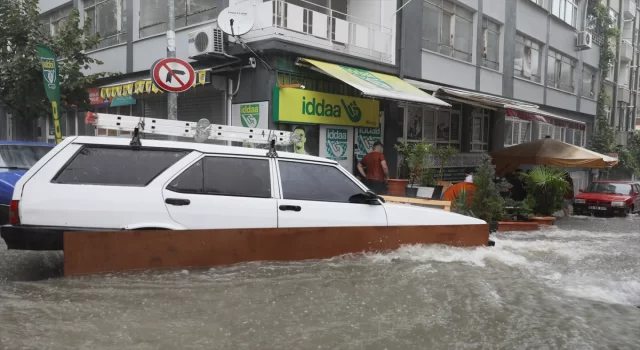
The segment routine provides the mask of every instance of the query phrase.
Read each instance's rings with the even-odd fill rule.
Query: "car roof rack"
[[[139,117],[102,113],[86,112],[85,123],[93,125],[97,128],[133,132],[131,146],[141,146],[140,134],[149,134],[193,138],[195,142],[201,143],[207,140],[218,140],[262,144],[269,145],[268,157],[277,157],[276,146],[288,146],[298,141],[299,137],[297,133],[285,131],[212,124],[205,118],[195,122]]]

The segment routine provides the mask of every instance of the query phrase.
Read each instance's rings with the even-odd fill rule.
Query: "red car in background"
[[[575,215],[606,214],[623,215],[632,214],[640,211],[640,184],[628,181],[594,181],[585,189],[580,189],[581,193],[574,198],[573,211]]]

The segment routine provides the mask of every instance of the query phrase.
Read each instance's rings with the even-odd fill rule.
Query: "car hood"
[[[8,171],[0,172],[0,204],[9,204],[12,198],[15,185],[17,182],[26,172],[25,170],[20,170],[16,171]]]
[[[593,200],[602,201],[626,201],[632,197],[629,195],[612,194],[598,193],[581,193],[574,198],[577,199]]]
[[[483,220],[459,214],[438,209],[417,206],[405,204],[396,204],[384,203],[385,209],[389,226],[402,226],[425,225],[472,225],[487,224]]]

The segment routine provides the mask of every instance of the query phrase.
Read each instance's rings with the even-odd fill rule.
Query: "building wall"
[[[577,34],[584,29],[584,16],[586,1],[579,1],[575,23],[569,24],[551,12],[551,1],[545,1],[545,6],[540,6],[530,0],[478,0],[451,2],[455,4],[461,4],[474,11],[473,32],[470,39],[474,41],[473,58],[468,62],[454,58],[423,48],[422,33],[415,31],[406,37],[411,39],[404,43],[404,54],[412,55],[419,51],[422,63],[419,70],[412,64],[405,64],[402,71],[409,78],[500,96],[535,104],[548,111],[561,111],[559,115],[575,120],[588,121],[591,126],[595,117],[597,90],[594,97],[582,97],[582,72],[584,64],[596,69],[599,63],[600,47],[594,43],[590,49],[582,50],[576,47]],[[518,56],[515,43],[516,35],[532,39],[540,44],[540,82],[514,75],[515,60]],[[548,56],[550,49],[572,60],[574,66],[573,81],[573,91],[561,90],[547,80]],[[500,67],[496,70],[484,67],[482,57],[484,44],[483,25],[478,21],[486,16],[500,25],[499,53]],[[424,23],[423,11],[417,9],[418,4],[414,4],[411,10],[403,13],[403,22],[410,23],[415,28],[422,28]],[[498,118],[492,126],[492,147],[502,148],[504,134],[503,122]],[[436,4],[436,0],[425,0]],[[424,1],[418,1],[424,7]],[[404,63],[410,58],[404,58]]]

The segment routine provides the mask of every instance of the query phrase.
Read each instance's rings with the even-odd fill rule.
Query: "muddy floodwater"
[[[7,251],[4,243],[0,243],[0,349],[361,349],[640,349],[640,262],[640,217],[630,218],[595,218],[579,217],[559,220],[555,228],[532,233],[503,233],[494,235],[496,246],[466,249],[439,246],[407,247],[395,252],[294,263],[252,263],[212,269],[161,271],[61,279],[62,254],[53,252],[41,253]]]

